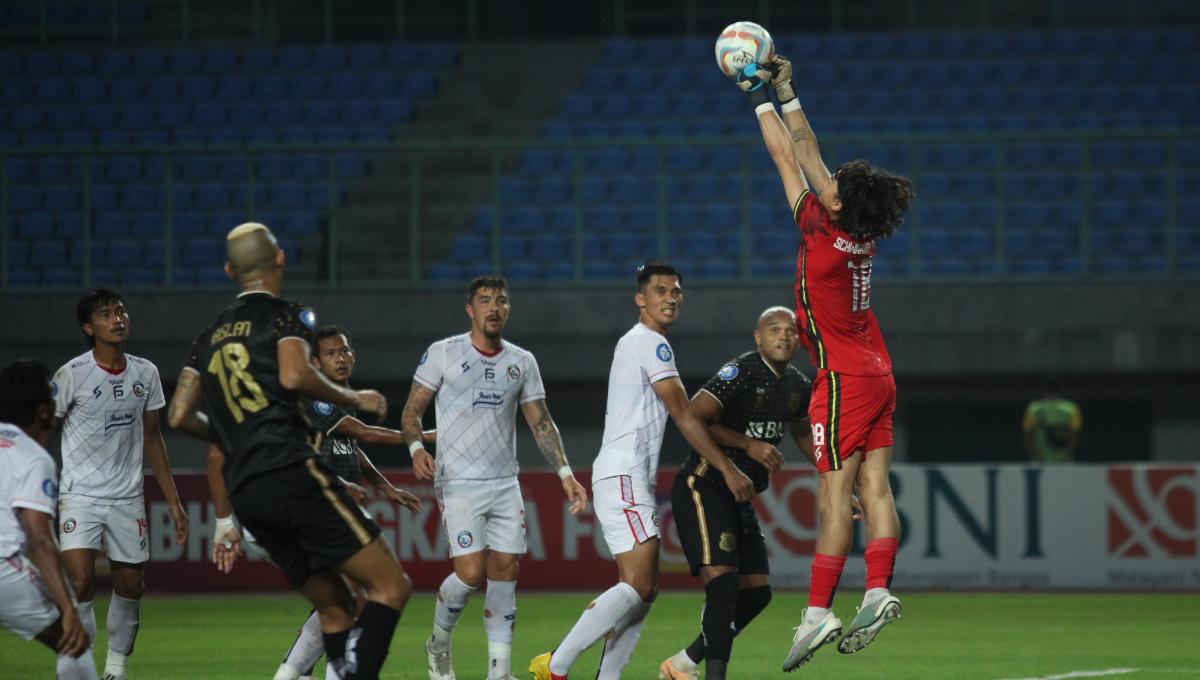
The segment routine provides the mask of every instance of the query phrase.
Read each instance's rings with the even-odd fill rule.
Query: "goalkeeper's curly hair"
[[[835,174],[838,184],[838,192],[842,205],[838,218],[838,226],[857,240],[867,240],[890,237],[902,222],[912,200],[915,196],[911,180],[906,177],[889,173],[862,160],[854,160],[841,165]]]

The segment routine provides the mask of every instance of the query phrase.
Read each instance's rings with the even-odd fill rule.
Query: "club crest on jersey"
[[[324,416],[330,415],[333,411],[334,406],[330,403],[321,401],[314,401],[312,406],[314,411],[318,414]]]
[[[467,530],[460,531],[455,539],[460,548],[469,548],[473,543],[473,536],[471,532]]]
[[[658,345],[656,349],[656,354],[659,359],[664,362],[667,362],[671,360],[673,356],[670,346],[665,342]]]
[[[42,490],[45,496],[52,499],[56,498],[58,494],[58,487],[54,480],[50,479],[44,479],[42,486]]]
[[[74,531],[77,525],[76,521],[72,518],[68,518],[63,522],[62,527],[62,531],[65,533],[70,533]]]
[[[316,330],[316,316],[313,310],[306,308],[299,313],[299,320],[307,327],[311,330]]]
[[[507,370],[508,377],[513,381],[517,381],[521,378],[522,372],[521,368],[517,365],[513,364],[508,367]]]
[[[718,373],[719,378],[725,381],[730,381],[737,377],[739,370],[736,365],[731,363],[724,366]]]
[[[143,398],[146,394],[146,389],[143,383],[139,381],[133,382],[132,390],[135,396],[139,398]]]

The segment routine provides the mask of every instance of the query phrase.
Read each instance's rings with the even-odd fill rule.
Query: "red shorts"
[[[892,375],[874,376],[851,376],[820,369],[815,379],[808,411],[812,430],[814,451],[819,473],[841,469],[843,460],[860,450],[867,451],[893,446],[893,418],[896,400],[896,387]]]

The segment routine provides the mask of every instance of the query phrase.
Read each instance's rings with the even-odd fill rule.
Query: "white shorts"
[[[62,496],[59,501],[59,539],[62,550],[81,549],[106,550],[109,560],[126,563],[137,564],[148,562],[150,555],[146,512],[144,499],[140,498],[132,502],[119,505],[100,505],[88,498],[77,496]]]
[[[51,599],[42,581],[40,574],[31,563],[19,553],[6,559],[0,558],[0,603],[0,627],[6,628],[25,640],[31,640],[60,618],[60,611]]]
[[[594,480],[592,484],[594,513],[603,530],[604,537],[611,553],[615,555],[630,551],[637,545],[660,536],[656,497],[654,487],[643,475],[636,474],[610,477]]]
[[[452,558],[477,552],[486,549],[498,552],[521,555],[527,552],[524,504],[517,478],[481,481],[467,480],[446,482],[434,488],[441,513],[442,523]]]

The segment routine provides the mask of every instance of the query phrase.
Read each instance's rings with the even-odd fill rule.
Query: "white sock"
[[[297,637],[288,651],[273,680],[296,680],[303,673],[313,666],[324,652],[324,644],[320,621],[317,612],[313,611],[299,630]]]
[[[437,598],[432,636],[435,643],[449,646],[452,633],[462,612],[465,608],[471,594],[476,588],[466,585],[453,571],[442,583],[439,589]]]
[[[827,608],[814,607],[809,606],[806,611],[804,622],[807,625],[812,625],[819,622],[831,611]]]
[[[325,673],[324,680],[342,680],[336,669],[334,668],[332,664],[327,664]]]
[[[105,674],[123,678],[127,675],[127,656],[132,653],[139,626],[140,600],[122,597],[114,593],[111,599],[107,618],[108,650],[105,667]]]
[[[873,588],[866,591],[863,602],[872,601],[890,595],[889,589],[881,587]]]
[[[98,680],[92,651],[90,647],[77,658],[58,655],[56,665],[56,675],[59,680]]]
[[[683,671],[694,671],[698,669],[699,665],[690,658],[685,650],[681,650],[671,658],[672,663],[676,669]]]
[[[616,633],[605,645],[597,675],[597,680],[619,680],[624,669],[628,664],[637,645],[645,619],[651,609],[652,603],[640,601],[638,605],[631,610],[620,624]]]
[[[89,649],[94,645],[97,634],[97,627],[94,609],[94,601],[77,602],[77,612],[81,620],[83,626],[89,637]]]
[[[514,634],[516,611],[515,595],[516,581],[489,581],[485,598],[484,625],[488,640],[489,658],[488,676],[492,678],[508,678],[511,674],[511,650]]]
[[[628,584],[620,582],[597,597],[585,610],[579,619],[553,653],[550,663],[551,672],[558,675],[566,675],[573,664],[582,653],[599,639],[615,629],[626,616],[642,602],[636,590]]]

